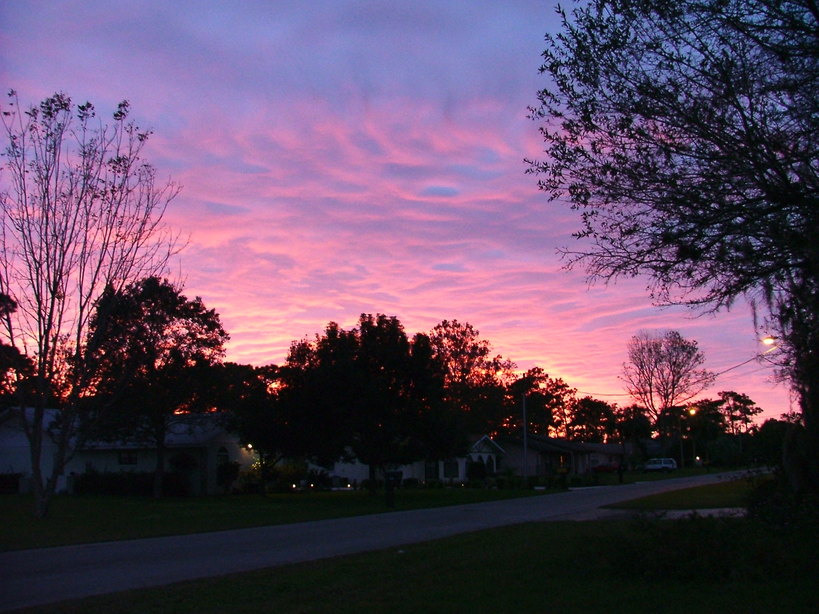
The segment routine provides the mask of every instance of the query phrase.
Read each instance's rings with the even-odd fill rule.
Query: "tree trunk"
[[[160,499],[163,494],[163,481],[165,466],[165,456],[166,451],[163,432],[163,436],[157,438],[156,453],[156,464],[153,483],[153,499]]]
[[[36,410],[35,411],[34,423],[30,430],[26,426],[26,433],[28,436],[32,478],[31,479],[31,486],[34,499],[34,514],[36,518],[45,518],[48,514],[51,497],[47,492],[46,486],[43,482],[42,467],[42,442],[43,438],[42,417],[38,422]],[[26,420],[25,409],[21,407],[21,420]]]
[[[377,492],[377,467],[373,464],[368,465],[369,477],[368,491],[374,496]]]
[[[800,395],[800,400],[805,428],[804,463],[804,471],[808,483],[807,487],[819,494],[819,387],[813,386],[809,383],[803,389]]]

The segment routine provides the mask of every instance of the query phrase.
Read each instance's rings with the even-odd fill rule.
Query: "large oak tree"
[[[372,488],[375,484],[376,471],[394,464],[403,464],[424,458],[446,458],[460,451],[455,421],[451,421],[444,404],[443,370],[435,358],[427,335],[419,334],[409,338],[397,318],[383,315],[361,314],[357,327],[346,330],[331,322],[314,340],[305,340],[292,344],[287,360],[278,371],[280,386],[275,407],[275,418],[282,427],[281,453],[286,456],[304,456],[328,465],[341,458],[352,457],[370,466]]]
[[[189,415],[214,410],[219,398],[208,382],[219,374],[213,367],[221,362],[228,337],[215,310],[207,309],[200,297],[190,299],[177,287],[164,279],[149,277],[132,284],[119,292],[110,290],[103,295],[91,323],[88,344],[88,360],[97,363],[96,376],[89,391],[93,391],[92,399],[112,408],[94,431],[95,435],[152,445],[156,452],[154,496],[161,497],[166,453],[166,437],[177,422],[191,423]]]

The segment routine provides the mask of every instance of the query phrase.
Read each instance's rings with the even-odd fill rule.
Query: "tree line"
[[[354,327],[346,329],[331,321],[316,337],[292,342],[284,364],[259,367],[223,361],[228,337],[215,310],[208,309],[198,297],[190,299],[168,280],[150,276],[117,291],[107,287],[90,318],[84,346],[84,389],[76,392],[65,377],[50,388],[49,409],[73,408],[75,441],[71,453],[90,441],[138,442],[156,449],[154,495],[162,496],[166,436],[176,422],[196,415],[221,416],[224,424],[258,452],[265,472],[272,473],[281,460],[303,459],[327,467],[340,460],[355,459],[369,466],[373,484],[376,470],[420,460],[446,460],[466,453],[471,436],[520,437],[524,428],[528,433],[594,443],[630,442],[636,450],[653,436],[699,448],[704,456],[710,444],[728,435],[740,442],[753,428],[753,417],[762,411],[748,396],[731,391],[721,392],[719,398],[676,404],[702,389],[703,372],[694,369],[703,359],[695,343],[672,331],[662,336],[638,335],[631,340],[631,363],[624,364],[624,372],[631,375],[631,395],[646,402],[622,407],[578,392],[566,382],[535,367],[521,374],[512,361],[493,353],[491,344],[471,324],[445,319],[428,332],[409,335],[396,316],[362,314]],[[35,363],[9,345],[2,345],[5,407],[31,407],[37,396]],[[13,315],[14,301],[4,296],[5,317]],[[715,453],[723,462],[740,460],[724,451]],[[637,364],[656,380],[640,381]],[[50,431],[65,428],[61,423],[48,425]],[[76,367],[71,360],[64,364],[68,372]]]

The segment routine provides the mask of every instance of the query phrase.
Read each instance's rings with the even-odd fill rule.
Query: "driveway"
[[[584,488],[556,494],[423,510],[392,512],[374,515],[200,534],[92,544],[0,553],[0,611],[113,592],[164,585],[186,580],[216,576],[392,547],[502,526],[530,522],[595,519],[609,514],[602,506],[651,494],[725,480],[731,474],[715,474],[688,478],[677,478],[626,485]]]

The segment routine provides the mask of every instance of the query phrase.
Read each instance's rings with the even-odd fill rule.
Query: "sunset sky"
[[[397,315],[409,333],[426,332],[445,318],[471,323],[496,351],[525,369],[538,366],[583,392],[611,402],[629,403],[619,378],[629,338],[640,330],[676,329],[700,343],[710,369],[723,373],[705,396],[732,389],[749,395],[773,418],[790,409],[788,390],[771,382],[771,370],[754,362],[732,369],[761,351],[748,307],[741,304],[728,313],[699,317],[681,308],[661,309],[651,305],[644,278],[589,288],[582,271],[565,271],[556,249],[573,245],[579,218],[568,207],[548,202],[522,160],[539,157],[543,144],[526,110],[547,83],[539,71],[544,34],[559,27],[552,0],[466,1],[255,1],[230,2],[81,0],[0,2],[0,88],[17,90],[22,103],[31,104],[61,90],[78,102],[90,101],[108,118],[119,100],[129,99],[136,122],[155,131],[145,157],[184,188],[169,210],[167,221],[190,237],[174,273],[185,279],[186,295],[198,295],[220,314],[231,337],[228,359],[256,364],[282,363],[291,341],[319,333],[330,320],[351,327],[362,312]]]

